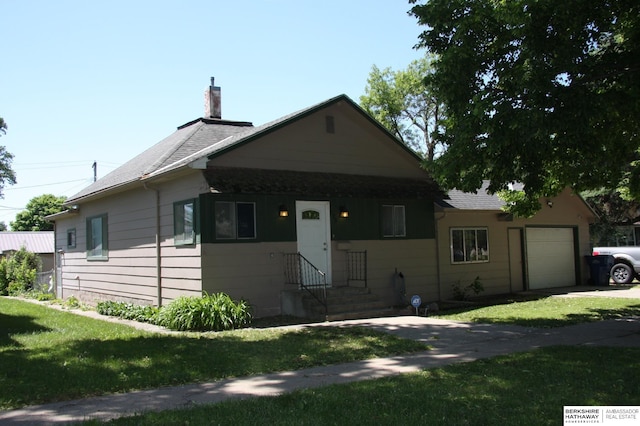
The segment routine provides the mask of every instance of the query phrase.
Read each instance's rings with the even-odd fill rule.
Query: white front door
[[[296,219],[298,252],[300,253],[319,270],[325,273],[327,284],[331,284],[331,278],[330,215],[330,206],[329,202],[323,201],[296,201]]]

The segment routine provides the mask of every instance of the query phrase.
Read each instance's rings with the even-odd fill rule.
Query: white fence
[[[36,277],[36,281],[34,284],[34,288],[43,292],[55,293],[55,278],[54,269],[48,271],[37,273]]]

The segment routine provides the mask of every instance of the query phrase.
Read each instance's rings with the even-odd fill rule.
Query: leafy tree
[[[447,105],[447,118],[444,122],[444,132],[438,137],[450,147],[433,165],[433,175],[444,187],[472,191],[479,189],[484,178],[490,180],[489,192],[506,191],[510,183],[519,182],[524,185],[522,197],[529,214],[540,208],[539,197],[556,195],[568,185],[578,191],[603,187],[611,190],[625,184],[633,196],[640,196],[640,18],[640,3],[636,0],[578,0],[574,1],[538,0],[489,1],[485,0],[410,0],[414,5],[410,11],[426,29],[420,36],[419,46],[437,55],[433,74],[428,77],[437,97]]]
[[[7,152],[5,146],[0,146],[0,198],[4,198],[2,192],[6,182],[12,185],[16,183],[16,179],[15,172],[12,170],[11,165],[13,159],[13,155],[11,153]],[[7,125],[3,118],[0,116],[0,136],[6,133]]]
[[[45,194],[33,198],[27,203],[26,210],[18,213],[14,222],[9,223],[13,231],[48,231],[53,230],[53,223],[45,219],[46,216],[60,212],[64,210],[63,204],[66,199],[64,196],[57,197],[50,194]]]
[[[596,213],[598,217],[596,221],[590,228],[592,241],[594,245],[605,246],[621,244],[625,245],[632,245],[632,242],[625,241],[627,236],[626,230],[620,226],[631,226],[640,219],[640,201],[625,199],[624,191],[616,190],[602,190],[585,191],[581,195],[587,201]]]
[[[380,122],[406,145],[425,156],[429,160],[433,160],[439,148],[443,148],[442,144],[436,140],[432,136],[440,116],[443,112],[443,107],[434,96],[429,86],[425,85],[425,78],[432,70],[431,65],[432,59],[430,55],[410,63],[406,70],[394,71],[390,68],[380,69],[374,65],[369,75],[364,95],[360,97],[360,104],[366,111]]]
[[[6,230],[8,229],[6,223],[3,221],[1,221],[0,224],[0,232],[8,231]]]

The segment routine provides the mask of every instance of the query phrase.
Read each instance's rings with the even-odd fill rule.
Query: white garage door
[[[576,284],[575,273],[575,256],[574,233],[572,228],[526,228],[527,263],[528,267],[529,289],[539,289],[557,287],[572,286]]]

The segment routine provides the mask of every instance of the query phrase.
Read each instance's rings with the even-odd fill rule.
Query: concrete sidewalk
[[[164,388],[28,407],[10,411],[0,412],[0,424],[20,424],[41,425],[67,423],[91,419],[106,420],[147,411],[157,411],[218,402],[234,398],[244,398],[258,396],[273,396],[300,389],[379,378],[462,362],[467,362],[509,353],[521,352],[552,345],[595,345],[640,347],[640,318],[613,320],[545,330],[524,327],[465,323],[414,316],[394,317],[312,324],[303,327],[334,326],[364,326],[427,343],[432,346],[432,350],[410,355],[373,359],[343,364],[198,384]]]

